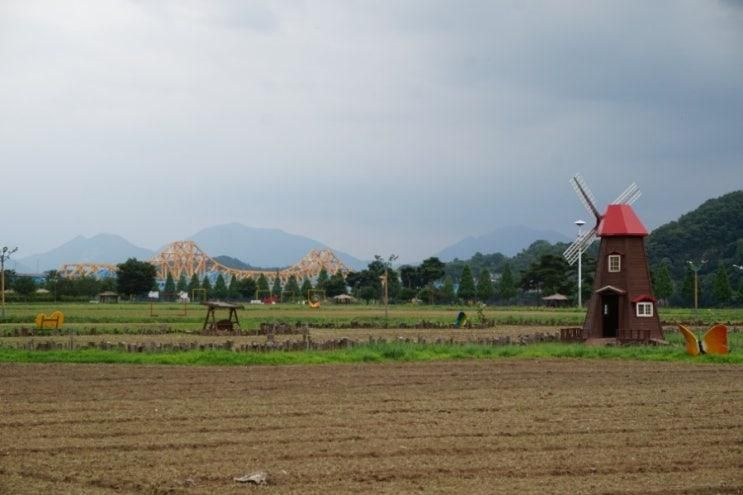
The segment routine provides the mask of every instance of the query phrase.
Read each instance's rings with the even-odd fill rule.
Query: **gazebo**
[[[349,304],[355,301],[355,298],[347,294],[341,294],[333,297],[334,302],[337,304]]]
[[[99,303],[119,303],[119,296],[116,292],[108,291],[104,291],[106,292],[99,293],[97,297]]]
[[[208,307],[202,331],[206,332],[215,333],[221,331],[227,331],[231,332],[236,330],[240,330],[239,322],[237,314],[237,309],[243,309],[245,306],[219,301],[208,301],[199,303]],[[216,309],[227,309],[229,313],[227,319],[217,320],[215,314]]]
[[[566,306],[568,303],[568,297],[562,294],[556,293],[549,296],[543,297],[542,299],[547,306],[555,307],[562,306]]]

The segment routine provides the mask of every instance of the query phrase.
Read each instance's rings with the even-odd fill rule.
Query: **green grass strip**
[[[134,364],[243,366],[248,365],[295,365],[340,363],[437,361],[446,360],[518,358],[525,359],[559,358],[612,359],[651,361],[675,361],[703,363],[743,364],[743,352],[736,352],[722,356],[706,355],[694,358],[687,355],[684,349],[675,346],[663,347],[645,346],[591,347],[580,344],[546,343],[519,346],[455,345],[388,343],[384,344],[369,344],[348,349],[329,351],[282,351],[264,352],[194,351],[158,353],[130,353],[118,351],[80,350],[30,351],[4,348],[0,348],[0,362],[31,363],[109,363]]]

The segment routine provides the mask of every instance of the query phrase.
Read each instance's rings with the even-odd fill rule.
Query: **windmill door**
[[[619,296],[614,294],[606,294],[602,296],[602,337],[607,338],[617,338],[619,322]]]

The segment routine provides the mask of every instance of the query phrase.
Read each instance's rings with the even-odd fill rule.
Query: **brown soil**
[[[368,341],[369,337],[393,340],[400,338],[409,338],[415,340],[419,337],[425,338],[429,343],[439,338],[460,341],[475,341],[479,339],[503,336],[515,336],[538,333],[557,334],[560,327],[548,326],[508,326],[504,325],[485,329],[413,329],[380,328],[368,329],[310,329],[311,338],[318,341],[346,338],[358,341]],[[230,340],[238,345],[250,342],[266,342],[266,335],[228,336],[205,336],[197,334],[174,333],[157,335],[131,334],[112,334],[80,335],[73,337],[78,346],[88,342],[139,343],[159,342],[164,343],[194,342],[205,343],[209,342],[220,343]],[[52,341],[66,343],[70,341],[70,336],[38,336],[8,337],[0,338],[0,345],[11,346],[27,343],[32,339],[38,342]],[[302,340],[301,334],[275,335],[276,341],[294,340]]]
[[[0,365],[0,493],[173,493],[553,493],[716,494],[743,493],[743,367],[664,363],[552,360],[504,360],[396,364],[260,367],[182,367],[111,365]],[[272,479],[266,487],[241,486],[232,479],[259,470],[266,470]]]

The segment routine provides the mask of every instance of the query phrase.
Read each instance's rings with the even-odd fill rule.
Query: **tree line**
[[[393,303],[417,301],[428,304],[448,304],[478,302],[490,304],[541,304],[541,297],[557,293],[565,295],[573,302],[577,299],[577,266],[569,266],[561,256],[566,244],[538,241],[511,259],[498,253],[491,255],[476,254],[470,260],[445,263],[433,256],[416,265],[405,265],[395,268],[378,256],[363,270],[344,274],[340,271],[331,275],[323,268],[316,279],[290,277],[283,284],[277,270],[273,277],[269,274],[239,279],[233,276],[228,280],[220,273],[216,278],[182,275],[176,280],[169,274],[162,288],[156,283],[156,268],[147,262],[130,259],[119,265],[116,277],[98,279],[93,277],[65,278],[54,270],[47,272],[45,281],[38,283],[31,277],[17,274],[11,270],[6,271],[6,286],[16,292],[7,296],[8,301],[55,300],[88,300],[105,291],[116,291],[124,297],[144,298],[150,290],[158,290],[163,300],[176,300],[179,293],[186,293],[190,297],[227,300],[270,299],[277,302],[294,302],[308,299],[312,290],[318,291],[328,298],[343,294],[349,294],[366,303],[382,301],[384,292],[383,281],[387,272],[389,301]],[[716,269],[699,274],[697,290],[701,306],[718,306],[743,305],[743,271],[729,270],[724,263],[718,263]],[[668,260],[664,259],[650,269],[654,292],[661,305],[692,307],[694,299],[694,273],[690,264],[686,265],[681,277],[676,276]],[[596,251],[595,246],[584,254],[582,291],[584,302],[591,296]]]

